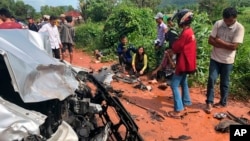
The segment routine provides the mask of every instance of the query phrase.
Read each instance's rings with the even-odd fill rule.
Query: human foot
[[[212,104],[207,104],[205,110],[206,113],[209,114],[211,113],[212,109]]]

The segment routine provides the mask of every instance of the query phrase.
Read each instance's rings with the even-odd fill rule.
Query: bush
[[[152,11],[152,10],[145,8],[138,9],[137,7],[128,6],[121,4],[114,9],[113,12],[105,23],[103,33],[103,40],[104,48],[108,48],[112,50],[113,50],[114,53],[116,49],[119,41],[119,37],[122,35],[127,35],[128,39],[135,47],[144,46],[146,50],[150,60],[149,65],[151,68],[155,65],[153,60],[154,55],[152,55],[154,51],[153,45],[153,41],[156,37],[156,23],[154,19],[153,20],[154,15]]]
[[[75,37],[76,42],[76,46],[79,47],[84,48],[88,47],[92,50],[99,48],[100,45],[101,47],[101,39],[102,29],[102,25],[100,24],[89,22],[85,24],[81,24],[80,26],[76,27],[76,39]]]
[[[195,33],[196,38],[197,42],[197,71],[193,76],[192,74],[189,80],[193,82],[191,84],[197,83],[205,86],[208,75],[208,71],[210,58],[210,52],[212,47],[209,45],[208,44],[208,37],[209,37],[212,25],[207,14],[208,13],[202,13],[196,14],[195,12],[194,19],[191,25]]]

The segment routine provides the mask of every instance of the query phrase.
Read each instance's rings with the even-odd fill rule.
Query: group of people
[[[68,50],[70,58],[70,63],[72,63],[73,59],[73,49],[74,43],[75,31],[73,25],[73,20],[72,16],[66,16],[63,14],[60,15],[60,22],[58,26],[58,19],[57,17],[53,15],[49,16],[48,15],[44,15],[43,20],[39,25],[34,24],[34,19],[31,17],[27,17],[28,25],[28,29],[33,31],[36,32],[47,32],[49,36],[49,39],[53,54],[54,57],[61,60],[64,60],[66,55],[66,50]],[[0,10],[0,29],[23,29],[23,28],[22,24],[16,21],[11,14],[8,9],[2,8]],[[62,55],[59,55],[61,51]]]
[[[191,25],[193,18],[193,14],[189,9],[184,9],[177,12],[172,18],[168,18],[166,26],[163,20],[164,15],[159,13],[154,17],[157,23],[157,39],[155,42],[156,67],[152,74],[156,75],[160,70],[164,71],[166,76],[171,76],[171,83],[169,84],[172,90],[174,101],[174,110],[169,113],[171,116],[176,117],[180,116],[185,109],[192,104],[189,92],[188,81],[187,76],[195,72],[197,68],[196,63],[197,51],[196,53],[197,45],[195,35]],[[223,10],[222,19],[215,22],[211,33],[208,40],[208,43],[213,46],[211,53],[207,86],[206,103],[206,108],[204,109],[206,113],[211,113],[213,107],[225,107],[228,103],[227,98],[228,100],[230,78],[230,74],[232,71],[237,49],[239,44],[243,43],[244,33],[244,28],[237,20],[237,10],[231,6]],[[29,22],[29,29],[38,32],[48,32],[50,42],[54,57],[58,59],[65,59],[65,53],[67,49],[70,54],[70,62],[71,64],[73,59],[74,33],[74,29],[71,16],[66,16],[62,14],[60,17],[61,23],[57,26],[57,17],[52,15],[44,19],[44,23],[41,24],[39,28],[33,25],[32,18],[28,18]],[[129,44],[126,36],[121,36],[117,51],[119,58],[119,62],[130,75],[140,76],[145,74],[148,70],[148,57],[143,46],[136,49],[132,44]],[[0,8],[0,29],[19,29],[23,28],[20,24],[12,20],[12,16],[8,10],[4,8]],[[214,86],[218,77],[220,75],[220,101],[214,104]],[[177,34],[172,21],[176,18],[178,27],[181,28],[180,34]],[[164,48],[164,44],[165,40],[169,43],[168,48]],[[98,59],[102,56],[96,51],[95,51]],[[179,87],[181,85],[181,92],[180,94]],[[62,52],[62,56],[61,58],[60,52]],[[130,55],[132,51],[134,54]]]
[[[195,73],[197,68],[197,61],[196,63],[197,55],[197,44],[194,32],[191,26],[193,19],[193,14],[189,9],[184,9],[177,12],[172,18],[168,18],[166,26],[163,20],[163,14],[159,13],[154,17],[157,23],[157,39],[155,42],[155,55],[157,67],[152,73],[152,75],[156,75],[160,70],[164,71],[166,76],[170,76],[171,81],[169,85],[170,85],[173,95],[174,103],[174,110],[168,113],[172,117],[181,117],[183,111],[192,104],[189,91],[188,80],[188,75]],[[223,10],[222,19],[217,21],[214,25],[211,33],[209,37],[208,43],[213,46],[210,60],[208,82],[207,81],[206,107],[204,110],[207,114],[211,113],[213,107],[224,107],[228,104],[227,102],[229,90],[230,74],[232,70],[237,48],[243,41],[244,35],[244,28],[237,20],[237,10],[231,6]],[[139,76],[145,74],[148,68],[148,57],[141,45],[137,50],[132,44],[128,44],[128,40],[126,36],[121,36],[117,51],[119,58],[119,62],[130,74]],[[220,75],[220,101],[214,104],[214,86],[219,75]],[[181,30],[179,35],[174,28],[173,22],[176,18],[178,26]],[[164,48],[164,44],[165,40],[169,43],[168,48]],[[181,91],[180,93],[179,86],[181,86]],[[132,51],[134,54],[130,55]]]
[[[68,49],[70,59],[70,63],[72,63],[73,59],[73,48],[74,44],[75,30],[72,23],[73,21],[73,20],[72,16],[66,16],[63,14],[61,14],[60,17],[60,21],[59,25],[57,25],[58,19],[56,16],[52,15],[49,17],[49,21],[41,26],[38,32],[46,32],[49,34],[49,38],[53,54],[55,58],[62,60],[64,60],[66,56],[66,52]],[[62,55],[59,54],[62,53]]]

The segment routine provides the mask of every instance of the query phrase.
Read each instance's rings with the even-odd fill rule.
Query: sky
[[[34,7],[37,12],[40,12],[40,7],[45,5],[54,6],[60,6],[71,5],[74,7],[72,8],[78,9],[79,1],[80,0],[24,0],[22,1],[26,4],[32,5],[30,6]]]

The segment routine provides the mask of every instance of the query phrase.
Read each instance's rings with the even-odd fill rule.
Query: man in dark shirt
[[[131,50],[134,53],[136,53],[136,49],[132,46],[134,45],[128,44],[128,42],[127,37],[123,35],[124,36],[121,36],[119,45],[118,46],[117,51],[119,58],[119,62],[121,66],[124,66],[125,64],[125,68],[128,70],[130,70],[132,66],[132,59]]]
[[[38,29],[37,24],[36,26],[32,17],[27,17],[28,22],[28,26],[29,30],[36,31],[34,32],[38,32]]]

